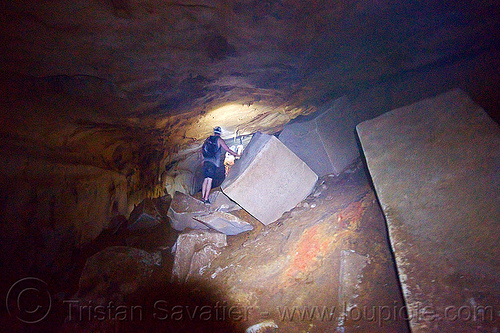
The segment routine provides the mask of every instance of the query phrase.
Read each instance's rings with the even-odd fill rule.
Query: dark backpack
[[[203,145],[202,150],[203,157],[208,158],[214,158],[216,155],[218,148],[218,136],[209,136],[205,141]]]

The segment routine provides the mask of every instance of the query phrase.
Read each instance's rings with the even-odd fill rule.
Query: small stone
[[[316,203],[314,203],[310,205],[311,208],[315,208],[316,207]]]
[[[273,332],[277,330],[278,328],[277,324],[272,320],[268,320],[263,322],[250,326],[252,327],[247,328],[245,332],[248,333],[256,333]]]

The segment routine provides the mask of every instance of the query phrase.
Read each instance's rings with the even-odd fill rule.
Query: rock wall
[[[107,227],[112,217],[119,215],[128,216],[135,204],[140,202],[144,197],[163,195],[161,172],[163,151],[156,146],[159,140],[154,140],[154,131],[132,124],[116,112],[126,105],[125,96],[110,83],[90,77],[35,78],[26,76],[0,75],[0,110],[2,117],[0,152],[2,156],[0,163],[0,260],[13,279],[28,274],[59,274],[70,267],[72,252],[95,238]]]
[[[89,166],[52,163],[42,160],[19,157],[16,161],[3,159],[0,163],[0,232],[2,241],[0,243],[0,260],[9,273],[17,270],[17,274],[24,274],[36,272],[58,274],[71,267],[71,255],[75,249],[97,237],[103,229],[107,227],[111,218],[120,214],[124,215],[128,214],[127,179],[119,173]]]

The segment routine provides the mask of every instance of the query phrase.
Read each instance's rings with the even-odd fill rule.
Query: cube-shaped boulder
[[[225,194],[265,225],[269,224],[277,220],[285,212],[293,208],[310,194],[318,178],[308,165],[298,157],[280,141],[275,137],[257,132],[244,151],[242,157],[231,169],[221,187]]]
[[[355,129],[359,117],[352,107],[348,99],[344,96],[325,106],[323,108],[315,118],[301,121],[294,121],[293,123],[287,124],[279,136],[280,141],[282,142],[311,168],[319,177],[329,174],[339,174],[359,157],[359,152],[356,140]]]

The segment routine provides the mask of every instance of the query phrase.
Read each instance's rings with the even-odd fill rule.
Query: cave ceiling
[[[258,130],[269,133],[276,133],[288,122],[299,115],[311,113],[327,101],[395,76],[498,48],[498,1],[404,1],[370,0],[349,1],[259,0],[200,1],[114,0],[55,0],[33,1],[2,1],[0,15],[2,22],[0,65],[2,69],[2,96],[7,114],[3,135],[17,142],[32,141],[38,153],[56,154],[54,147],[64,147],[66,158],[119,170],[130,159],[158,159],[157,155],[178,153],[200,142],[215,125],[222,125],[226,134],[249,134]],[[109,153],[107,158],[95,159],[95,154],[84,154],[94,137],[99,137],[92,149]],[[140,151],[150,155],[138,157]]]

